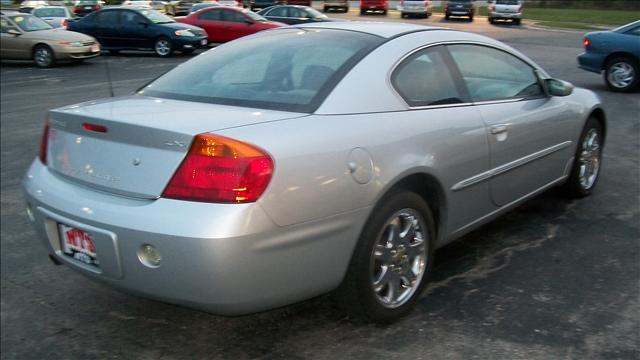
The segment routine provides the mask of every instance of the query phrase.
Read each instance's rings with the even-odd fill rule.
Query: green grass
[[[545,26],[578,29],[598,29],[592,25],[607,25],[611,26],[622,25],[640,19],[640,11],[633,11],[590,9],[569,9],[547,8],[527,8],[525,5],[524,12],[524,19],[539,21],[539,24]],[[478,15],[483,16],[488,16],[487,7],[483,6],[478,8]],[[433,12],[439,13],[443,13],[444,7],[433,7]]]

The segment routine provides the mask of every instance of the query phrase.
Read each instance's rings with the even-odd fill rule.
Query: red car
[[[174,19],[178,22],[197,26],[206,30],[209,42],[220,43],[230,41],[263,30],[285,26],[285,24],[268,20],[261,16],[246,9],[241,9],[229,7],[212,7],[199,10],[184,17],[177,17]]]
[[[360,14],[363,15],[368,11],[375,11],[373,12],[381,11],[383,15],[386,15],[388,10],[388,0],[360,0]]]

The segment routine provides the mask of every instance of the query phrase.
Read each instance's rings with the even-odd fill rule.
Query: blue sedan
[[[609,31],[592,32],[587,34],[584,39],[585,52],[577,57],[580,68],[600,74],[604,69],[604,79],[607,85],[612,91],[623,92],[631,92],[640,85],[640,20]]]
[[[175,50],[188,54],[201,47],[205,47],[208,42],[206,32],[201,28],[186,24],[177,23],[171,18],[153,10],[133,8],[109,8],[94,12],[81,19],[69,22],[67,29],[96,37],[104,49],[108,50],[112,53],[116,53],[122,50],[153,50],[158,56],[165,57],[172,55]]]

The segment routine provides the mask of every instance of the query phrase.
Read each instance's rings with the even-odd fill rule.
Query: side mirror
[[[562,80],[554,79],[545,79],[544,82],[546,88],[549,95],[562,97],[572,94],[574,87],[571,83]]]
[[[15,36],[19,36],[23,34],[18,30],[14,29],[9,29],[7,32],[7,33]]]

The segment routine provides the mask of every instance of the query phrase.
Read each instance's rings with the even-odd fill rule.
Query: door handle
[[[509,127],[512,124],[506,123],[504,124],[500,124],[492,125],[490,128],[490,132],[495,135],[507,132]]]

